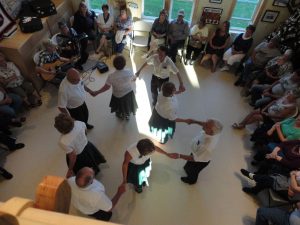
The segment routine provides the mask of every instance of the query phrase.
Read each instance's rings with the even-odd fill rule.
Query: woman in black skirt
[[[184,122],[188,124],[192,121],[189,119],[182,119],[177,117],[178,104],[175,95],[180,93],[180,91],[176,91],[175,85],[171,82],[165,82],[162,86],[162,91],[159,93],[156,105],[153,109],[151,117],[149,121],[150,130],[152,134],[153,134],[159,139],[160,143],[165,144],[168,140],[168,139],[173,137],[175,130],[176,126],[176,122]]]
[[[110,103],[111,111],[112,113],[115,112],[117,117],[123,120],[124,119],[129,120],[130,113],[134,113],[132,114],[135,115],[137,109],[137,105],[134,92],[131,83],[134,79],[133,72],[124,68],[126,64],[126,60],[123,56],[119,55],[114,58],[113,64],[116,69],[116,71],[109,75],[104,86],[100,90],[96,91],[94,96],[106,91],[112,86],[112,95]]]
[[[207,46],[206,53],[202,59],[200,63],[200,65],[202,65],[204,61],[211,59],[213,63],[213,65],[211,69],[212,72],[215,72],[218,60],[223,57],[224,51],[227,46],[228,46],[230,39],[229,29],[230,27],[230,22],[226,21],[224,21],[222,27],[218,28],[211,38]]]
[[[63,149],[66,153],[66,158],[68,167],[68,171],[66,177],[68,178],[76,174],[81,168],[86,167],[90,167],[94,170],[96,175],[100,171],[98,167],[99,163],[105,163],[106,161],[104,157],[92,143],[87,140],[86,133],[86,126],[84,122],[78,121],[74,121],[74,119],[66,114],[62,113],[55,117],[55,122],[54,126],[62,135],[60,139],[59,143]]]
[[[142,187],[148,185],[148,177],[150,176],[151,166],[151,160],[150,155],[156,151],[169,157],[174,159],[178,158],[178,153],[168,153],[163,150],[154,144],[151,140],[147,139],[141,139],[141,140],[127,148],[126,153],[125,151],[124,159],[122,167],[123,179],[123,184],[130,183],[134,185],[137,193],[142,193]]]

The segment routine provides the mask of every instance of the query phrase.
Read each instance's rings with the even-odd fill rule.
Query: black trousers
[[[176,58],[178,49],[183,47],[185,42],[185,40],[176,40],[174,43],[170,44],[170,46],[169,55],[173,62],[176,63]]]
[[[96,218],[98,220],[109,221],[112,215],[112,212],[108,212],[101,210],[100,210],[95,213],[88,216],[90,216]]]
[[[204,46],[200,48],[196,48],[190,45],[188,45],[186,51],[186,59],[189,59],[196,60],[199,56],[204,47]],[[191,57],[192,52],[194,52],[192,58]]]
[[[77,65],[82,65],[82,64],[86,63],[87,60],[89,56],[89,53],[87,51],[88,40],[86,37],[84,40],[83,38],[80,42],[81,47],[80,52],[80,59],[74,64]]]
[[[157,101],[158,91],[162,90],[161,89],[162,84],[170,80],[168,79],[170,78],[163,79],[158,77],[153,74],[152,77],[151,82],[151,86],[152,100],[153,100],[152,104],[154,107]]]
[[[198,174],[206,167],[207,167],[210,162],[211,161],[205,162],[199,162],[191,161],[187,161],[184,167],[185,172],[187,173],[187,177],[191,183],[196,183],[198,178]]]
[[[73,109],[68,108],[68,110],[72,118],[76,120],[81,121],[87,124],[88,123],[89,113],[88,109],[85,102],[82,105],[76,108],[71,108]]]
[[[5,145],[9,149],[13,148],[15,145],[16,139],[9,136],[5,134],[1,133],[0,134],[0,143]]]

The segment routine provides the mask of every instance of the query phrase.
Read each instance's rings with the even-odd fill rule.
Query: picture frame
[[[274,0],[273,2],[273,6],[283,7],[287,7],[288,6],[289,0]]]
[[[261,20],[263,22],[265,22],[274,23],[279,15],[280,12],[279,11],[267,10],[266,10]]]
[[[206,23],[209,24],[218,25],[220,21],[223,9],[219,8],[204,7],[203,10],[201,17],[201,18],[205,18]]]
[[[221,4],[222,2],[222,0],[209,0],[210,3],[214,3]]]
[[[0,38],[2,38],[4,33],[9,29],[15,24],[14,20],[10,17],[2,5],[1,3],[0,5]]]
[[[294,13],[296,9],[300,7],[300,0],[290,0],[288,4],[288,9],[290,13]]]

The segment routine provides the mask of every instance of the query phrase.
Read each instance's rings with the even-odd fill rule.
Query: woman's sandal
[[[237,129],[243,129],[244,127],[244,126],[240,124],[234,123],[232,126],[232,128]]]

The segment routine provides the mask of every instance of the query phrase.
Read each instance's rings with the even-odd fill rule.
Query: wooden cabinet
[[[9,61],[13,61],[19,68],[24,76],[30,80],[32,80],[36,86],[38,85],[34,70],[35,66],[33,60],[33,56],[38,49],[41,45],[42,41],[50,37],[54,34],[58,32],[57,22],[64,18],[67,21],[73,15],[72,5],[69,0],[53,0],[57,10],[57,14],[46,18],[42,18],[43,25],[43,29],[40,31],[28,34],[22,33],[19,28],[13,36],[9,38],[5,39],[0,42],[0,51],[4,53],[7,57]]]

